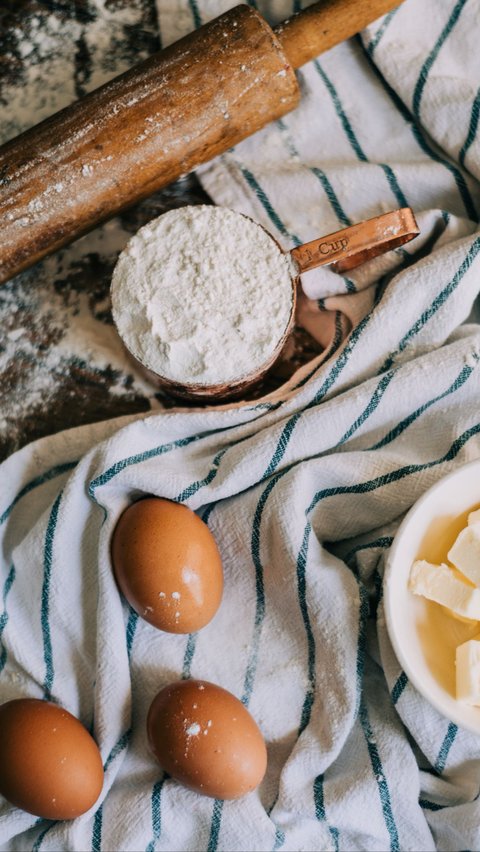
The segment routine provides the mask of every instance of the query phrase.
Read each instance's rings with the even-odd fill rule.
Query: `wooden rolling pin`
[[[300,95],[294,69],[365,27],[368,23],[397,6],[400,0],[322,0],[272,30],[255,9],[241,4],[4,145],[0,151],[0,283],[94,227],[101,222],[218,155],[296,106]]]

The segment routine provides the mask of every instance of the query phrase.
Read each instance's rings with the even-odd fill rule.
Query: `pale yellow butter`
[[[448,554],[448,558],[459,571],[476,585],[480,587],[480,525],[475,516],[475,522],[470,524],[470,517],[479,515],[478,511],[469,515],[469,525],[460,532],[454,544]]]
[[[454,613],[465,618],[473,620],[480,620],[480,590],[456,577],[454,572],[447,564],[435,565],[424,560],[416,560],[412,566],[409,581],[409,588],[415,594],[423,596],[448,608]]]
[[[458,700],[470,705],[480,705],[480,641],[475,639],[471,639],[456,648],[456,696]]]

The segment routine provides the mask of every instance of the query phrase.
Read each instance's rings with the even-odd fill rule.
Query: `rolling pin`
[[[3,282],[115,214],[198,167],[297,106],[300,94],[294,70],[324,51],[364,28],[368,23],[397,6],[400,0],[321,0],[272,30],[255,9],[246,5],[237,6],[0,147],[0,282]]]

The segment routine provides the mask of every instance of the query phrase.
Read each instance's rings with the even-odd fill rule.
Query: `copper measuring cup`
[[[123,342],[140,372],[157,388],[165,390],[172,396],[194,401],[213,402],[243,397],[244,393],[260,382],[279,360],[294,326],[297,288],[301,274],[322,266],[329,266],[333,271],[340,272],[350,270],[381,254],[406,243],[420,233],[411,208],[402,208],[373,218],[316,239],[285,252],[271,234],[266,231],[281,252],[290,256],[292,270],[291,281],[292,289],[291,310],[288,323],[269,359],[251,373],[233,381],[215,384],[180,383],[154,372],[134,355]]]

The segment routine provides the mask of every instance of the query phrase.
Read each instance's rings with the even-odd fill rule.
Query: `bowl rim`
[[[405,537],[408,533],[413,520],[421,508],[454,480],[467,475],[471,469],[480,468],[480,457],[462,464],[443,476],[427,489],[424,493],[410,508],[400,524],[396,533],[386,561],[383,585],[384,592],[383,597],[386,627],[391,644],[396,657],[401,667],[416,690],[445,718],[461,727],[475,734],[480,736],[480,706],[470,705],[464,705],[451,695],[452,709],[447,711],[444,704],[436,696],[432,696],[422,683],[420,676],[410,662],[409,656],[404,651],[404,647],[397,632],[395,615],[393,608],[392,590],[393,586],[392,579],[398,552],[401,548]],[[479,709],[478,723],[474,723],[465,719],[462,711],[462,707],[471,711]]]

